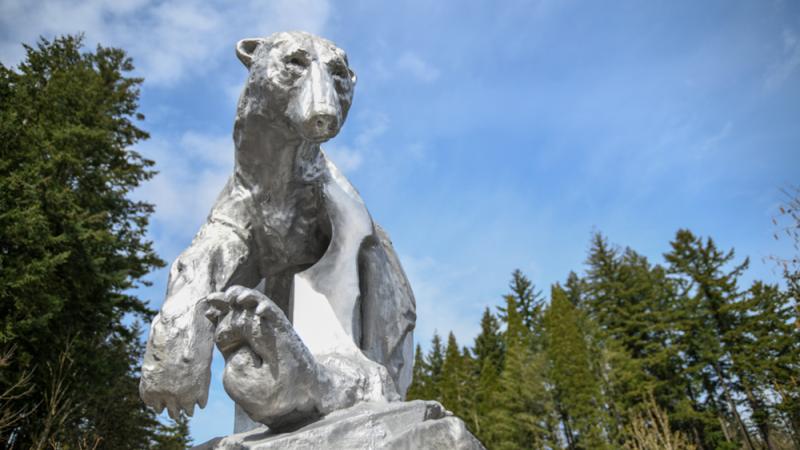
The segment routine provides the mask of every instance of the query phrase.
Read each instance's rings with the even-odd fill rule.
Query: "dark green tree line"
[[[136,123],[144,118],[138,111],[140,78],[127,76],[134,66],[123,50],[98,46],[94,52],[82,52],[82,38],[69,36],[49,41],[42,38],[35,47],[26,46],[26,59],[15,68],[0,64],[0,346],[6,351],[0,374],[3,416],[14,416],[13,422],[0,421],[0,443],[7,448],[93,447],[115,449],[156,447],[182,432],[164,429],[138,397],[138,371],[142,350],[140,324],[154,313],[132,293],[150,270],[163,265],[146,236],[152,204],[131,199],[130,192],[154,175],[153,162],[143,158],[130,147],[149,136]]]
[[[733,250],[721,250],[711,238],[699,238],[687,230],[678,230],[661,264],[654,264],[632,249],[613,246],[600,234],[593,235],[583,277],[571,272],[563,285],[554,284],[547,304],[524,273],[513,271],[509,292],[495,314],[487,308],[481,320],[481,330],[472,347],[458,352],[455,338],[445,351],[437,337],[427,358],[419,346],[417,360],[424,361],[412,385],[410,397],[436,399],[460,416],[488,448],[649,449],[797,449],[800,388],[800,328],[798,324],[797,299],[792,290],[790,270],[785,288],[756,281],[749,288],[740,285],[749,260],[737,260]],[[457,361],[459,377],[450,375],[455,363],[444,362],[444,374],[435,382],[428,362],[445,352],[444,361]],[[436,397],[419,395],[418,383],[424,382],[428,392],[452,393]],[[452,392],[474,392],[467,399]]]

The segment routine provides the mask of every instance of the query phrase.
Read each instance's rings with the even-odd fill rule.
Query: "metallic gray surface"
[[[475,450],[484,449],[483,445],[467,430],[463,422],[434,401],[411,401],[413,402],[373,403],[362,403],[345,410],[339,410],[316,422],[289,433],[274,433],[263,427],[243,433],[234,434],[224,438],[217,438],[193,448],[193,450],[241,450],[300,449],[442,449]]]
[[[300,31],[239,41],[236,54],[250,72],[239,102],[234,128],[235,170],[191,245],[171,266],[166,299],[150,330],[139,389],[143,400],[160,412],[166,407],[173,418],[182,410],[191,415],[195,404],[206,406],[212,351],[215,342],[226,360],[223,382],[227,393],[237,402],[237,411],[276,430],[289,429],[363,401],[382,402],[401,399],[410,383],[415,306],[412,292],[387,235],[372,220],[359,195],[318,146],[337,134],[344,121],[352,100],[355,77],[343,52],[330,42]],[[250,428],[243,420],[236,430]]]

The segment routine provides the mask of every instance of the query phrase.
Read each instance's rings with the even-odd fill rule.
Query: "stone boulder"
[[[249,431],[211,440],[192,449],[194,450],[257,450],[280,449],[459,449],[467,450],[485,448],[467,429],[465,424],[437,402],[416,400],[407,402],[365,402],[343,410],[336,411],[317,421],[290,432],[275,433],[263,426]]]

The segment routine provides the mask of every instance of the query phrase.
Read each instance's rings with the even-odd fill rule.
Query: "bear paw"
[[[226,391],[247,413],[254,420],[265,424],[274,429],[286,428],[315,419],[323,413],[319,405],[320,393],[330,384],[325,374],[297,334],[281,309],[270,298],[258,291],[234,285],[222,293],[215,293],[207,297],[208,309],[205,316],[216,326],[215,343],[225,359],[223,382]]]

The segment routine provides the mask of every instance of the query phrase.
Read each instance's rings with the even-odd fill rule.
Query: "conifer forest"
[[[663,261],[650,261],[632,248],[617,247],[598,232],[592,237],[584,274],[569,273],[563,283],[553,284],[546,296],[519,269],[512,274],[507,294],[494,309],[486,308],[481,319],[479,335],[470,344],[459,343],[451,332],[444,340],[435,333],[426,353],[417,344],[413,380],[408,399],[436,399],[464,421],[487,447],[493,449],[541,448],[556,449],[800,449],[800,329],[797,317],[798,280],[797,261],[777,261],[784,270],[785,288],[758,281],[742,287],[740,279],[750,263],[730,249],[719,248],[713,239],[697,236],[688,230],[678,230]],[[797,213],[788,206],[780,210],[795,222],[784,231],[797,242]]]

